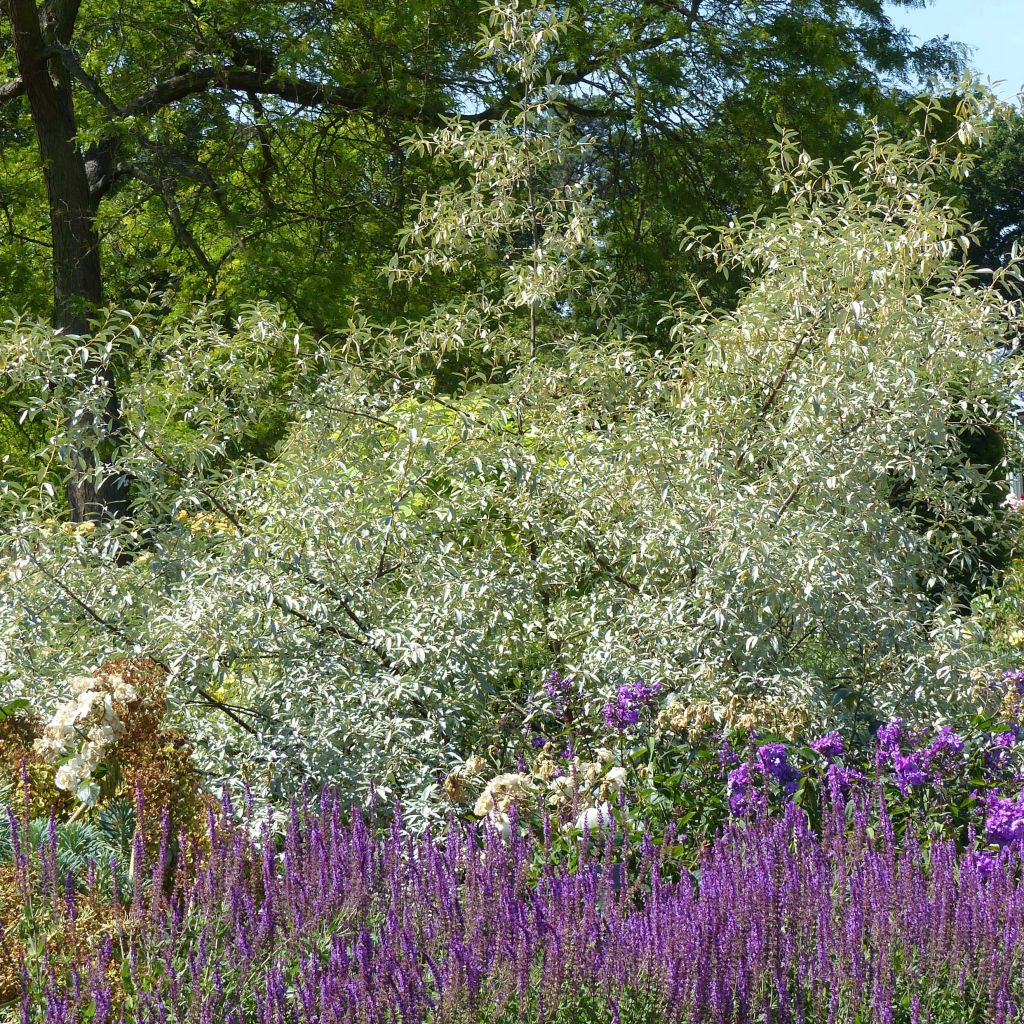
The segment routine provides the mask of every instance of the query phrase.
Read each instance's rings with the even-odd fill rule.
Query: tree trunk
[[[102,281],[98,239],[95,229],[95,208],[91,199],[85,164],[77,139],[71,80],[52,44],[68,45],[77,12],[78,0],[66,0],[47,7],[47,26],[42,25],[34,0],[7,0],[17,61],[31,113],[47,187],[53,251],[54,328],[65,333],[85,336],[89,329],[89,317],[102,302]],[[122,477],[98,471],[102,466],[97,452],[81,449],[72,454],[68,496],[73,521],[99,520],[127,512],[127,481]],[[120,431],[119,402],[114,377],[108,366],[96,365],[95,372],[107,386],[109,399],[102,416],[104,435],[115,445]]]

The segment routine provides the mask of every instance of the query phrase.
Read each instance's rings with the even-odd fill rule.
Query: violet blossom
[[[621,732],[629,730],[639,722],[641,712],[650,706],[662,688],[658,683],[645,683],[642,679],[632,683],[623,685],[619,687],[613,700],[605,704],[602,710],[603,719],[606,727]]]

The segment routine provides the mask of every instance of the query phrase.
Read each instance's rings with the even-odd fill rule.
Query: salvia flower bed
[[[146,857],[138,838],[132,885],[103,895],[97,871],[79,889],[58,874],[52,849],[28,856],[14,831],[22,914],[51,922],[53,949],[36,944],[23,963],[21,1013],[24,1024],[105,1024],[110,1021],[206,1024],[463,1021],[891,1022],[1017,1021],[1024,1006],[1024,895],[1018,854],[1013,846],[994,856],[961,851],[947,840],[896,839],[884,806],[861,804],[826,813],[820,835],[811,830],[800,810],[733,825],[684,863],[685,839],[584,835],[573,845],[556,836],[509,835],[452,821],[444,834],[407,836],[397,821],[380,832],[325,792],[315,807],[294,808],[284,836],[251,840],[252,829],[211,816],[206,850],[182,857],[170,871],[167,837]],[[93,917],[104,899],[117,905],[103,934],[76,962],[57,955]]]

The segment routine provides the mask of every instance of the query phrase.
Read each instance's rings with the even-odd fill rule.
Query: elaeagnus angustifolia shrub
[[[410,816],[438,814],[443,779],[472,753],[499,760],[494,723],[513,720],[525,694],[554,666],[578,680],[585,706],[597,711],[637,678],[656,686],[659,707],[679,698],[784,706],[816,727],[900,717],[923,725],[971,702],[972,672],[987,663],[957,592],[976,578],[1003,531],[990,464],[963,437],[1001,430],[1019,385],[1016,360],[993,357],[1019,333],[1018,310],[996,280],[977,277],[963,261],[969,231],[941,184],[971,159],[964,141],[896,140],[871,130],[849,166],[821,167],[787,135],[776,150],[777,211],[724,227],[708,254],[713,270],[749,280],[733,310],[706,309],[697,291],[666,311],[677,343],[672,353],[655,352],[612,319],[591,330],[606,287],[580,146],[557,129],[558,87],[534,78],[530,50],[561,24],[551,17],[534,26],[498,20],[484,45],[504,48],[525,82],[523,103],[496,124],[450,124],[418,144],[459,165],[465,187],[425,197],[390,271],[400,279],[457,272],[506,252],[498,278],[412,323],[350,325],[344,350],[317,343],[267,307],[249,308],[230,326],[198,312],[185,331],[115,313],[86,341],[17,322],[5,327],[2,370],[15,381],[46,379],[27,415],[48,417],[47,459],[86,447],[106,385],[94,369],[122,346],[135,346],[133,377],[122,384],[123,440],[105,471],[131,474],[133,515],[113,524],[60,524],[61,501],[42,488],[22,491],[4,507],[0,532],[0,686],[15,696],[30,692],[48,707],[67,698],[62,681],[111,656],[148,655],[166,666],[170,715],[185,731],[208,781],[248,783],[256,796],[278,798],[306,780],[403,796]],[[239,461],[271,395],[293,424],[272,453]],[[470,350],[479,372],[434,391],[432,368]],[[968,142],[978,123],[965,103],[959,133]],[[912,482],[907,501],[894,500],[894,480]],[[589,302],[585,334],[574,317]]]

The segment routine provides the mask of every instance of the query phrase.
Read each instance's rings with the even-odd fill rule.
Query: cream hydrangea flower
[[[548,795],[548,803],[553,807],[558,807],[571,802],[576,794],[576,786],[572,777],[568,775],[563,775],[550,780]]]
[[[589,835],[594,836],[611,827],[614,822],[614,816],[609,803],[605,802],[597,806],[584,809],[577,818],[575,825],[576,829]]]
[[[531,778],[527,775],[515,773],[505,773],[497,776],[490,780],[476,802],[473,813],[478,817],[484,817],[495,812],[505,813],[513,805],[527,807],[531,805],[534,797],[534,790]]]
[[[602,794],[609,797],[617,795],[626,784],[627,774],[627,769],[622,766],[614,766],[607,771],[602,781]]]
[[[73,676],[67,681],[73,697],[57,708],[33,748],[45,760],[54,761],[72,754],[56,771],[55,784],[58,789],[68,792],[78,792],[124,734],[125,729],[114,703],[128,703],[136,698],[136,690],[118,674],[97,674],[90,676]]]

